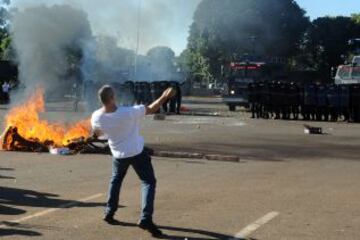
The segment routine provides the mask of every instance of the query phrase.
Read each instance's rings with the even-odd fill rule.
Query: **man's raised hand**
[[[164,91],[162,96],[167,99],[169,99],[173,98],[176,94],[176,90],[173,88],[169,88]]]

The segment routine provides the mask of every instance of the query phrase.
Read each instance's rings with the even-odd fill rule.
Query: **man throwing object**
[[[146,115],[154,114],[159,110],[161,106],[175,95],[175,90],[170,88],[163,92],[161,97],[148,106],[141,105],[132,107],[118,107],[116,103],[116,98],[114,90],[111,86],[105,85],[100,89],[98,94],[103,107],[93,113],[91,120],[92,127],[96,136],[107,135],[109,144],[113,156],[112,165],[112,177],[110,182],[108,198],[105,213],[104,221],[110,224],[115,224],[117,221],[113,218],[117,210],[119,202],[119,197],[121,185],[129,167],[131,165],[142,182],[142,208],[141,217],[138,226],[143,229],[149,231],[154,237],[158,237],[163,234],[153,222],[154,200],[155,196],[156,180],[150,156],[144,150],[144,140],[140,133],[140,121]]]

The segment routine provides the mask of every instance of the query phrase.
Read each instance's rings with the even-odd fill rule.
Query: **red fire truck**
[[[227,71],[228,73],[226,77],[227,85],[225,92],[223,96],[223,102],[228,105],[230,111],[235,111],[237,106],[249,107],[248,94],[248,90],[249,84],[259,82],[269,81],[276,80],[280,80],[284,76],[285,70],[285,66],[284,62],[279,59],[274,59],[266,61],[257,61],[259,60],[232,62],[229,68]]]

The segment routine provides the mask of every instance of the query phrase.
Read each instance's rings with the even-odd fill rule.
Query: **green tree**
[[[1,59],[7,58],[8,55],[10,55],[10,49],[9,51],[11,44],[11,38],[8,31],[9,20],[9,16],[8,7],[10,3],[10,0],[1,0],[0,3],[0,55]]]
[[[293,56],[298,52],[300,45],[300,41],[309,24],[309,20],[305,15],[305,11],[299,7],[295,1],[291,0],[225,0],[221,1],[215,0],[203,0],[199,5],[194,15],[194,21],[190,29],[190,34],[188,42],[188,47],[192,52],[197,53],[204,57],[209,66],[212,75],[219,78],[221,71],[221,65],[227,64],[233,59],[246,53],[264,56],[270,56],[289,57]]]
[[[198,82],[203,85],[206,85],[213,77],[213,76],[210,72],[210,66],[208,61],[200,52],[193,49],[192,50],[188,49],[185,49],[178,58],[177,61],[178,66],[180,67],[182,71],[188,74],[190,74],[190,78],[191,76],[193,81],[194,80]]]
[[[353,14],[351,15],[353,20],[358,24],[360,24],[360,13],[356,13],[358,14]]]
[[[305,47],[304,52],[310,57],[309,62],[314,70],[320,71],[321,75],[325,78],[329,75],[331,67],[335,67],[344,63],[344,56],[348,55],[349,47],[348,42],[349,40],[360,36],[360,25],[353,19],[349,17],[337,16],[339,17],[322,17],[314,20],[308,30],[304,41]]]
[[[155,78],[159,80],[167,80],[171,79],[173,75],[176,71],[175,58],[175,54],[174,52],[171,48],[167,47],[160,46],[150,49],[147,53],[147,57],[150,65],[150,69],[152,77],[153,78]]]

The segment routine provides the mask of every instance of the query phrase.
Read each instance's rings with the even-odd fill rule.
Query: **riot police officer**
[[[282,103],[282,99],[281,86],[281,82],[278,81],[273,84],[273,88],[272,101],[275,115],[275,119],[280,119],[281,117],[281,113],[282,107],[281,109]]]
[[[167,81],[162,81],[158,84],[161,84],[159,85],[160,87],[160,91],[163,92],[169,87],[169,82]],[[169,101],[165,103],[164,103],[162,107],[164,113],[167,113],[169,109],[168,107]]]
[[[349,121],[350,107],[350,90],[349,86],[345,85],[341,85],[339,86],[340,96],[340,114],[342,114],[344,118],[344,121]]]
[[[173,81],[169,83],[170,87],[174,88],[176,91],[176,95],[171,99],[170,100],[170,113],[180,114],[182,98],[182,94],[179,82],[175,81]]]
[[[336,85],[334,84],[330,84],[328,87],[327,94],[327,98],[330,116],[331,116],[331,121],[337,121],[339,117],[339,112],[340,98],[338,89]]]
[[[303,83],[299,83],[298,85],[299,103],[300,112],[304,119],[305,114],[304,109],[305,111],[304,102],[304,87]]]
[[[160,87],[160,83],[159,81],[155,81],[150,84],[151,91],[151,95],[152,99],[158,99],[161,95],[162,93]],[[160,113],[160,111],[159,109],[157,113]]]
[[[264,85],[263,82],[259,82],[257,83],[256,84],[257,99],[256,110],[256,118],[262,118],[263,116],[263,104],[262,106],[263,100],[263,89]]]
[[[268,109],[269,107],[268,111],[271,119],[275,118],[274,117],[275,111],[274,93],[275,83],[274,81],[268,83],[269,87],[269,98]]]
[[[293,82],[291,82],[289,86],[289,98],[290,112],[292,113],[293,117],[294,120],[298,120],[299,114],[299,108],[300,102],[299,89],[297,85]]]
[[[248,97],[250,108],[251,114],[251,118],[255,118],[255,84],[253,83],[249,83],[248,88]]]
[[[256,118],[260,118],[261,116],[261,106],[260,102],[261,92],[261,86],[259,82],[255,82],[257,83],[254,83],[254,106],[255,116]]]
[[[267,119],[269,118],[269,86],[266,82],[262,82],[258,85],[260,86],[259,105],[259,113],[260,117]]]
[[[147,82],[141,82],[140,86],[142,91],[141,90],[142,94],[142,104],[147,105],[151,104],[152,103],[151,88],[149,83]]]
[[[324,116],[324,120],[327,121],[328,121],[327,100],[327,89],[326,85],[322,84],[318,84],[317,87],[317,96],[316,115],[316,120],[318,121],[322,121]]]
[[[281,86],[280,89],[282,101],[281,102],[281,107],[282,119],[287,120],[291,119],[290,118],[290,108],[291,110],[289,103],[289,87],[288,83],[284,82],[280,84],[282,85]]]
[[[134,92],[135,104],[140,104],[140,97],[141,99],[140,92],[140,86],[139,82],[134,82]]]
[[[351,88],[351,95],[350,100],[351,112],[352,120],[355,122],[360,122],[360,85],[353,85]]]
[[[10,85],[6,80],[1,86],[0,96],[5,104],[8,104],[10,101],[10,89],[11,89]]]
[[[303,102],[304,110],[304,120],[313,120],[315,119],[316,93],[316,86],[312,83],[308,83],[310,84],[305,84],[304,89],[304,104]]]

